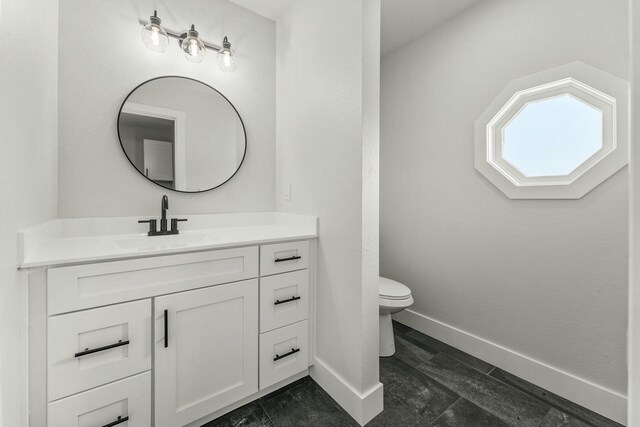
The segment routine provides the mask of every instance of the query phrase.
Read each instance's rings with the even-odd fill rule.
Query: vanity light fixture
[[[193,62],[201,62],[206,54],[206,49],[204,44],[199,37],[199,33],[195,30],[195,26],[192,25],[190,30],[187,31],[185,38],[179,40],[180,45],[185,54],[186,59]]]
[[[231,72],[235,70],[237,66],[237,59],[234,52],[231,48],[231,44],[225,35],[222,43],[222,47],[205,43],[200,38],[193,24],[187,32],[179,33],[167,30],[162,27],[161,20],[157,15],[155,10],[148,23],[140,21],[144,26],[142,32],[142,38],[146,46],[152,51],[161,53],[165,51],[168,44],[169,37],[177,40],[180,47],[185,54],[186,59],[193,62],[201,62],[205,55],[207,49],[217,52],[217,61],[221,70],[225,72]]]
[[[231,44],[225,35],[222,45],[223,45],[222,49],[218,52],[217,57],[217,61],[219,66],[221,70],[227,72],[231,72],[235,70],[237,66],[237,60],[233,50],[231,48]]]
[[[154,11],[154,15],[150,17],[149,23],[148,23],[143,27],[141,35],[146,47],[153,51],[161,53],[165,51],[169,41],[168,35],[161,24],[161,20],[157,15],[157,11]]]

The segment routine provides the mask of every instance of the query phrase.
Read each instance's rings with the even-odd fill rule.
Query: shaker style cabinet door
[[[197,420],[258,391],[258,280],[244,281],[174,294],[155,298],[154,316],[155,320],[155,427],[178,427]]]

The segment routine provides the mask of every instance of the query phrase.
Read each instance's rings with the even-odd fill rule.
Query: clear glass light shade
[[[195,62],[201,62],[206,54],[206,49],[203,42],[200,39],[197,31],[194,30],[192,25],[192,29],[187,32],[187,36],[182,42],[181,46],[186,58],[190,61]]]
[[[141,34],[143,40],[147,48],[155,52],[161,53],[165,51],[169,43],[169,38],[166,32],[161,25],[161,20],[156,16],[152,16],[148,24],[143,27]]]
[[[227,72],[231,72],[235,70],[237,66],[237,59],[233,50],[229,48],[224,48],[218,52],[217,57],[217,61],[219,66],[222,71]]]

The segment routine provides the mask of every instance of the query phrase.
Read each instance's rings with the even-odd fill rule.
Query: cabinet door
[[[156,427],[179,427],[196,420],[258,391],[258,280],[254,279],[155,298],[155,413]]]

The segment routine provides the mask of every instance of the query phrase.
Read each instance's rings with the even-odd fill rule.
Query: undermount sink
[[[205,240],[211,240],[211,236],[197,233],[190,233],[188,234],[171,235],[161,236],[138,236],[131,238],[119,240],[115,240],[115,244],[121,249],[136,250],[150,250],[158,248],[175,248],[184,247],[195,244],[200,244],[205,243]]]

